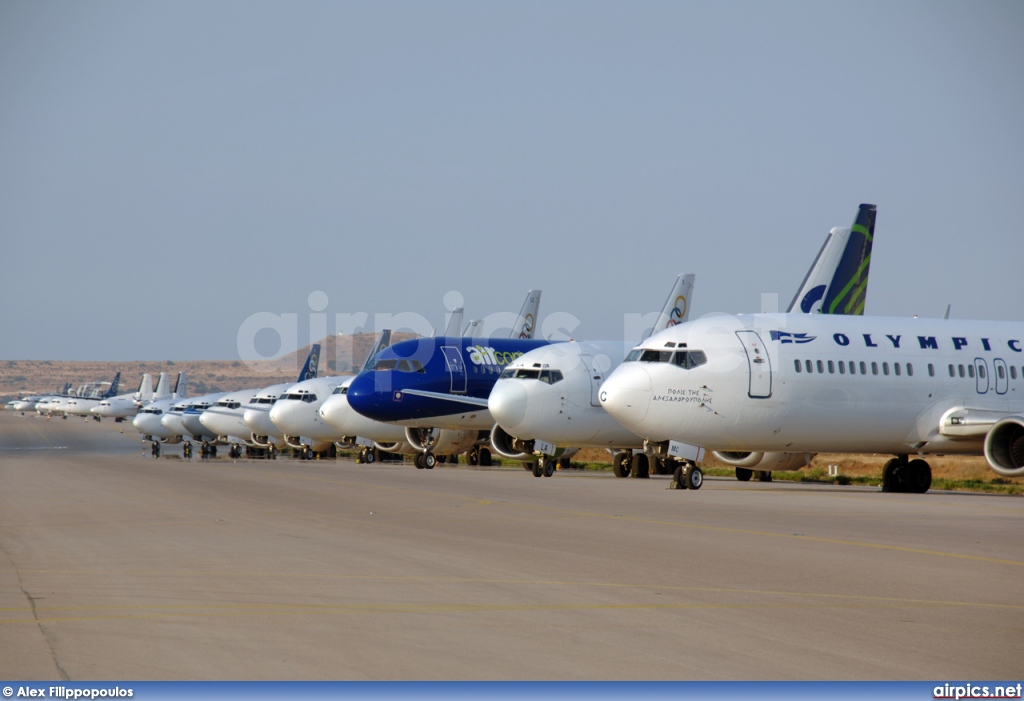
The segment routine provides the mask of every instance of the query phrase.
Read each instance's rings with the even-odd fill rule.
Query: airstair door
[[[451,379],[451,393],[464,394],[467,392],[467,377],[466,368],[461,353],[461,349],[455,346],[442,346],[441,350],[445,358],[447,366]]]
[[[748,391],[748,396],[752,398],[767,398],[771,396],[772,390],[772,376],[770,359],[765,346],[756,331],[751,330],[736,331],[737,336],[742,343],[747,356],[750,376]]]

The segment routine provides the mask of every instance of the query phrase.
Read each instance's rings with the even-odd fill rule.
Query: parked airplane
[[[17,411],[23,413],[31,411],[36,411],[39,404],[47,404],[54,398],[65,396],[70,390],[72,383],[67,382],[56,393],[47,395],[33,395],[25,396],[7,403],[6,407],[13,411]]]
[[[169,411],[187,397],[187,376],[185,372],[179,372],[176,382],[169,396],[163,396],[166,385],[165,373],[161,373],[161,378],[155,394],[159,397],[141,407],[131,423],[142,435],[143,440],[151,443],[151,451],[154,456],[160,456],[160,447],[161,443],[172,444],[181,442],[183,433],[182,429],[175,430],[164,426],[162,420]]]
[[[147,402],[152,401],[155,395],[150,374],[144,373],[138,389],[133,393],[121,395],[101,401],[98,405],[91,408],[90,413],[99,420],[103,418],[112,418],[117,422],[121,422],[126,418],[136,415],[140,406]]]
[[[396,344],[378,354],[371,370],[366,370],[350,382],[346,395],[349,405],[359,413],[373,421],[393,422],[405,426],[406,441],[418,451],[416,467],[433,469],[438,456],[474,450],[469,463],[490,463],[489,433],[494,422],[486,408],[486,399],[503,366],[523,353],[549,342],[530,339],[535,330],[541,291],[530,290],[509,338],[442,337],[414,339]]]
[[[643,437],[625,428],[602,408],[599,398],[600,385],[625,354],[621,342],[581,342],[555,344],[526,353],[508,366],[490,394],[488,406],[497,423],[490,438],[496,450],[504,454],[531,452],[539,456],[533,467],[534,476],[553,474],[553,459],[564,446],[609,448],[614,454],[613,469],[617,477],[647,477],[651,469],[663,475],[672,472],[670,456],[656,445],[645,446]],[[790,311],[833,313],[862,313],[866,291],[876,210],[874,205],[861,205],[851,228],[832,228],[790,304]],[[659,331],[687,321],[692,300],[693,276],[679,276],[652,330]],[[770,470],[784,461],[731,453],[717,457],[735,466],[738,479],[751,479],[753,466],[757,466],[760,479],[770,479]],[[802,455],[800,461],[790,460],[798,467],[803,465]]]
[[[1024,476],[1024,323],[928,319],[785,314],[710,315],[659,333],[636,348],[601,387],[601,405],[628,428],[652,441],[675,442],[673,449],[696,460],[703,445],[722,451],[784,452],[803,456],[805,463],[815,452],[891,453],[897,456],[884,466],[883,491],[928,491],[932,472],[923,455],[939,453],[984,454],[991,468],[1002,476]]]
[[[117,372],[113,380],[108,389],[104,392],[100,393],[96,389],[92,393],[81,396],[69,398],[62,408],[66,416],[74,416],[87,417],[91,416],[91,409],[99,405],[101,401],[118,396],[117,391],[119,387],[121,373]]]
[[[221,444],[231,444],[230,457],[240,457],[243,445],[247,454],[252,454],[253,449],[267,450],[272,458],[276,452],[265,442],[257,443],[253,438],[252,431],[245,421],[245,412],[251,409],[258,410],[265,407],[267,412],[274,401],[263,402],[263,395],[273,393],[276,389],[275,399],[293,383],[285,383],[259,389],[246,389],[227,393],[199,415],[199,420],[208,432],[216,436],[216,441]],[[321,348],[320,344],[313,344],[298,376],[296,383],[317,377]]]

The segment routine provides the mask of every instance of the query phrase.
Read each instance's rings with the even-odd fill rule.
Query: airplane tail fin
[[[365,371],[372,369],[375,356],[390,345],[391,341],[391,329],[382,330],[364,363],[361,371]]]
[[[66,382],[63,387],[63,388],[59,393],[60,396],[67,396],[71,390],[72,384],[71,382]]]
[[[460,336],[464,317],[464,307],[459,307],[448,313],[448,321],[443,335],[446,337],[451,336]]]
[[[518,318],[510,333],[510,338],[530,339],[534,338],[542,290],[529,290],[525,301]]]
[[[154,392],[152,382],[152,376],[145,372],[142,376],[139,387],[134,397],[136,401],[148,402],[152,400],[154,396]]]
[[[310,379],[316,378],[318,374],[318,367],[321,347],[320,344],[313,344],[305,362],[298,376],[297,382],[301,382]]]
[[[116,396],[118,391],[121,374],[119,370],[115,375],[110,387],[102,396],[102,398],[110,398]]]
[[[169,387],[169,373],[165,372],[161,372],[153,396],[153,400],[163,399],[171,396],[171,390]]]
[[[863,315],[867,292],[871,252],[877,213],[877,206],[869,204],[861,204],[844,251],[826,292],[821,312],[827,314]]]
[[[644,334],[643,340],[655,333],[688,320],[693,290],[695,282],[695,273],[679,274],[656,321],[649,331]]]
[[[179,371],[172,395],[176,399],[188,398],[187,383],[187,375],[185,371]]]
[[[466,328],[462,335],[467,338],[473,338],[478,337],[482,324],[482,320],[470,320],[466,327]]]

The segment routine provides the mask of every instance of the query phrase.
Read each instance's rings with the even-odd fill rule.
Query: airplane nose
[[[358,413],[374,420],[386,421],[390,418],[383,409],[381,397],[374,374],[383,374],[381,373],[364,373],[353,380],[346,395],[349,406]]]
[[[526,415],[528,396],[527,392],[520,381],[506,379],[497,381],[488,398],[488,408],[492,416],[499,425],[507,431],[514,431],[521,425]]]
[[[606,411],[627,428],[634,430],[645,417],[649,408],[651,396],[651,379],[647,369],[638,363],[628,363],[622,365],[614,371],[602,385],[600,391],[600,401]]]

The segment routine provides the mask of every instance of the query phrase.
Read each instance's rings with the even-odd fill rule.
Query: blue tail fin
[[[304,365],[299,374],[297,382],[301,382],[307,380],[316,378],[318,374],[318,367],[321,347],[320,344],[313,344],[308,355]]]
[[[121,374],[121,372],[117,372],[112,382],[110,387],[107,392],[102,395],[103,398],[110,398],[116,396],[118,390]]]
[[[385,328],[380,334],[372,349],[371,349],[362,369],[364,371],[372,369],[375,356],[381,351],[390,345],[391,337],[391,330]]]
[[[863,315],[868,282],[868,277],[877,211],[877,206],[869,204],[861,204],[844,251],[821,308],[821,313],[829,314]]]

